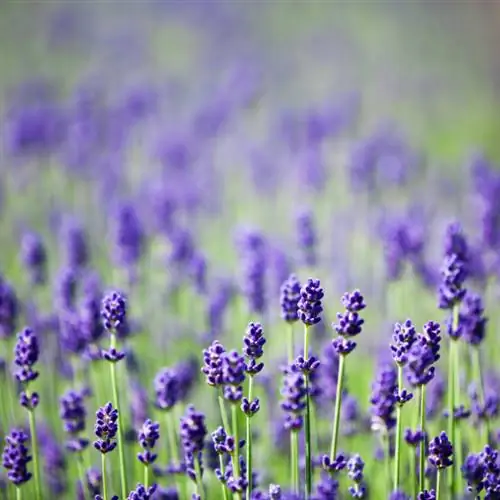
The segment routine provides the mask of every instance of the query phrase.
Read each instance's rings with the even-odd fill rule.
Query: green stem
[[[222,477],[226,476],[225,475],[225,467],[224,460],[222,455],[219,455],[219,464]],[[221,482],[221,486],[223,495],[223,500],[228,500],[228,496],[227,489],[225,484]]]
[[[106,473],[107,473],[106,468],[106,454],[102,453],[101,456],[102,476],[102,484],[103,496],[103,500],[108,500],[107,484],[107,480]]]
[[[16,486],[16,500],[22,500],[22,495],[21,488],[18,486]]]
[[[424,436],[420,443],[419,466],[419,490],[422,491],[424,490],[425,476],[425,446],[426,424],[426,388],[424,384],[419,387],[420,395],[420,429]]]
[[[392,489],[391,478],[392,474],[391,473],[391,445],[389,432],[385,431],[384,439],[385,441],[385,454],[384,452],[385,457],[386,471],[387,493],[388,497]]]
[[[410,481],[412,481],[413,491],[413,497],[415,500],[418,496],[418,491],[417,468],[417,459],[416,448],[412,446],[409,446],[410,456],[409,464],[411,464],[411,468]]]
[[[227,434],[231,434],[231,429],[227,415],[227,413],[225,407],[224,399],[222,393],[222,389],[220,389],[220,392],[218,396],[218,400],[221,417],[223,425],[224,428]]]
[[[195,470],[196,474],[196,485],[197,493],[199,496],[201,500],[204,500],[204,490],[202,478],[201,473],[201,469],[200,462],[198,458],[195,458],[194,461]]]
[[[122,414],[120,406],[116,372],[116,363],[112,362],[110,364],[111,379],[113,396],[115,407],[118,411],[118,448],[120,467],[121,488],[122,498],[127,498],[127,480],[125,456],[123,425]],[[111,333],[111,348],[116,348],[116,335]]]
[[[311,445],[310,406],[309,381],[309,376],[307,373],[305,376],[306,404],[305,419],[305,473],[306,478],[305,485],[305,500],[308,500],[312,492],[312,482]],[[304,359],[308,361],[308,345],[309,329],[308,325],[305,325],[304,332]]]
[[[334,422],[333,426],[332,439],[330,451],[330,461],[334,461],[337,455],[337,448],[339,431],[340,419],[341,404],[342,396],[342,390],[344,374],[345,360],[345,356],[340,353],[339,358],[338,377],[337,382],[336,397],[334,413]]]
[[[472,346],[472,360],[473,376],[475,380],[478,387],[479,396],[481,405],[484,405],[485,401],[484,381],[482,375],[479,346]],[[487,417],[484,419],[484,423],[486,432],[486,442],[489,443],[490,439],[490,423]]]
[[[148,488],[149,484],[149,467],[145,465],[144,468],[144,485],[146,489]]]
[[[291,363],[294,359],[294,327],[292,322],[291,322],[289,323],[288,324],[289,328],[288,345],[288,362]]]
[[[396,410],[396,417],[397,421],[396,426],[395,458],[394,483],[394,489],[398,490],[400,482],[400,474],[401,452],[402,421],[401,415],[402,411],[402,405],[397,403]],[[401,393],[403,386],[403,370],[402,366],[398,365],[398,393]]]
[[[436,488],[436,500],[440,500],[441,486],[441,481],[442,469],[439,468],[437,471]]]
[[[448,418],[448,434],[451,441],[455,446],[455,422],[454,415],[455,401],[454,376],[453,372],[454,366],[454,353],[456,341],[450,337],[449,348],[448,373],[448,409],[449,413]],[[455,494],[454,473],[454,466],[452,465],[452,469],[448,476],[448,485],[450,492],[450,498],[454,498]]]
[[[33,462],[34,473],[35,487],[35,495],[37,500],[42,500],[42,493],[40,471],[40,464],[38,447],[38,443],[34,410],[33,409],[28,411],[32,450]],[[26,390],[26,396],[30,397],[28,390]]]
[[[462,492],[462,480],[461,467],[463,463],[463,455],[462,440],[461,423],[459,419],[454,423],[455,429],[455,441],[451,441],[454,447],[456,459],[453,466],[454,468],[455,480],[454,478],[455,488]],[[461,343],[458,339],[455,343],[454,352],[454,368],[454,389],[455,393],[454,398],[456,407],[461,405],[460,374],[460,363]],[[454,330],[458,329],[458,313],[459,307],[455,306],[453,313]]]
[[[236,404],[231,404],[232,424],[233,432],[235,443],[235,447],[233,455],[233,464],[234,478],[237,479],[240,477],[239,450],[239,443],[238,422],[238,418],[237,412],[238,408]],[[242,499],[241,492],[236,492],[235,495],[237,499]]]
[[[292,430],[290,434],[291,442],[291,472],[292,484],[294,493],[298,496],[299,494],[299,452],[298,431]]]
[[[247,415],[246,420],[246,454],[248,486],[246,492],[246,499],[249,500],[251,499],[252,487],[252,444],[251,421],[251,416]],[[249,377],[248,388],[248,399],[250,403],[252,402],[253,392],[253,377],[250,373]]]

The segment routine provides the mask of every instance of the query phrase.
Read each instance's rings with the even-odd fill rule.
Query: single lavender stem
[[[410,454],[410,458],[409,462],[411,465],[411,472],[410,477],[413,483],[413,497],[411,497],[417,499],[418,495],[418,491],[417,466],[417,461],[416,448],[411,446],[409,446]]]
[[[385,458],[386,469],[387,489],[387,495],[389,495],[392,489],[392,485],[391,476],[392,478],[391,469],[391,448],[390,435],[386,431],[384,439],[386,441]]]
[[[22,495],[21,488],[18,486],[16,486],[16,500],[22,500]]]
[[[237,479],[240,477],[239,456],[239,439],[238,430],[237,413],[238,407],[233,403],[231,407],[233,433],[235,442],[233,458],[233,471],[235,479]],[[235,495],[238,500],[242,498],[241,492],[236,492]]]
[[[200,462],[198,458],[195,458],[194,461],[195,470],[196,474],[196,487],[197,493],[199,496],[201,500],[204,500],[205,495],[204,494],[204,490],[201,472]]]
[[[449,347],[448,374],[448,413],[449,411],[448,420],[448,433],[452,442],[455,443],[455,425],[454,412],[455,402],[454,375],[453,376],[454,361],[455,339],[450,338]],[[451,465],[452,469],[450,474],[448,474],[448,484],[450,492],[450,497],[454,498],[455,493],[454,476],[454,465]]]
[[[305,487],[305,499],[308,500],[312,491],[312,478],[311,455],[312,457],[311,448],[311,439],[310,416],[310,405],[309,382],[309,377],[307,373],[305,376],[306,404],[305,419],[305,458],[306,462],[305,467],[306,478]],[[304,358],[308,361],[308,346],[309,326],[305,324],[304,331]]]
[[[28,410],[31,439],[33,462],[34,473],[35,487],[35,495],[37,500],[42,500],[41,490],[42,491],[41,485],[40,468],[40,464],[38,446],[38,442],[36,430],[36,425],[35,418],[34,409]],[[29,399],[30,396],[28,390],[25,391]]]
[[[288,360],[289,364],[293,362],[294,358],[294,327],[292,322],[289,322],[289,326],[288,347]]]
[[[472,346],[472,355],[473,375],[478,387],[480,400],[481,404],[484,405],[485,401],[484,381],[483,381],[481,365],[480,358],[480,353],[479,346]],[[486,415],[484,421],[486,432],[486,442],[489,443],[490,439],[490,424],[489,419]]]
[[[248,486],[246,492],[246,499],[249,500],[251,499],[252,487],[252,445],[251,422],[251,418],[248,414],[246,417],[246,458],[247,466]],[[249,374],[248,393],[248,400],[252,403],[253,391],[253,375]]]
[[[334,422],[330,452],[330,461],[334,461],[336,457],[337,453],[338,436],[339,432],[342,392],[343,380],[344,376],[345,356],[340,353],[339,358],[338,375],[337,382],[336,397],[334,415]]]
[[[149,470],[148,466],[145,465],[144,468],[144,485],[146,489],[148,488],[149,484]]]
[[[106,454],[102,453],[101,456],[102,476],[102,484],[103,496],[103,500],[108,500],[107,484],[106,471]]]
[[[83,458],[82,453],[79,453],[77,458],[77,462],[78,474],[80,478],[81,484],[82,486],[83,496],[85,499],[88,493],[88,498],[90,499],[93,497],[88,489],[84,467]]]
[[[116,370],[116,363],[111,361],[110,366],[111,378],[113,397],[115,401],[115,407],[118,411],[118,448],[120,467],[121,489],[123,498],[127,498],[127,481],[125,457],[124,442],[122,419],[120,408],[119,396],[117,383]],[[111,335],[111,349],[116,349],[116,336],[113,332]]]
[[[436,500],[440,500],[441,486],[441,481],[442,469],[440,468],[439,467],[437,471],[436,486]]]
[[[426,415],[426,387],[423,383],[419,388],[420,394],[420,429],[423,434],[424,438],[420,442],[419,467],[419,490],[422,491],[424,490],[425,476],[425,437]]]
[[[219,464],[222,478],[223,477],[225,476],[225,467],[224,460],[222,455],[219,455]],[[224,500],[228,500],[228,496],[226,487],[225,483],[221,482],[221,486]]]
[[[228,434],[231,434],[231,427],[230,427],[225,407],[224,400],[222,393],[222,387],[218,396],[219,407],[221,415],[223,426]]]
[[[290,434],[291,442],[291,473],[292,485],[294,494],[299,495],[299,469],[298,471],[299,463],[299,458],[298,460],[299,453],[298,432],[292,429]]]
[[[457,460],[454,468],[456,485],[458,485],[459,490],[462,490],[461,486],[462,480],[461,467],[463,463],[463,450],[462,446],[461,423],[459,419],[455,424],[455,447]],[[454,355],[454,373],[455,379],[454,384],[454,388],[456,392],[455,397],[455,404],[460,406],[460,381],[459,377],[460,373],[460,349],[461,345],[458,340],[456,343]]]
[[[401,452],[401,444],[402,422],[401,414],[402,410],[402,406],[399,404],[397,404],[396,409],[396,414],[397,422],[396,431],[395,454],[394,489],[398,490],[400,482],[400,474]],[[398,365],[398,393],[401,393],[403,386],[403,370],[402,366]]]

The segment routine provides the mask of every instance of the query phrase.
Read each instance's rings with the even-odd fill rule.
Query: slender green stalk
[[[420,415],[420,429],[424,436],[426,431],[426,386],[422,384],[419,388],[420,396],[420,407],[419,411]],[[424,490],[425,476],[425,436],[420,443],[419,466],[419,490],[422,491]]]
[[[32,409],[28,411],[29,418],[29,422],[31,438],[32,452],[34,473],[35,487],[35,496],[37,500],[42,500],[42,492],[40,470],[40,460],[38,448],[38,443],[34,410]],[[30,396],[28,390],[25,391],[29,399]]]
[[[199,496],[201,500],[204,500],[205,496],[201,472],[201,468],[200,463],[198,458],[194,458],[194,462],[196,477],[196,485],[197,493]]]
[[[401,448],[402,426],[402,419],[401,415],[402,411],[402,405],[397,404],[396,409],[396,420],[397,418],[396,427],[395,457],[394,484],[394,488],[396,491],[399,487],[400,481]],[[403,386],[403,370],[402,366],[398,365],[398,393],[401,393]]]
[[[222,388],[218,396],[218,400],[221,417],[224,429],[225,429],[226,433],[231,434],[231,429],[227,415],[227,413],[225,408],[224,399],[222,393]]]
[[[252,487],[252,444],[251,421],[251,416],[246,415],[246,462],[247,468],[248,486],[246,492],[246,499],[249,500],[251,499]],[[248,399],[251,404],[253,395],[253,376],[249,373],[248,392]]]
[[[436,486],[436,500],[440,500],[441,488],[441,479],[442,471],[443,471],[440,467],[437,471]]]
[[[388,497],[393,488],[391,478],[392,478],[391,469],[391,448],[390,435],[386,430],[383,440],[385,441],[385,450],[384,450],[386,470],[387,492]]]
[[[123,427],[123,422],[121,412],[117,382],[116,369],[116,363],[112,362],[110,364],[111,381],[113,396],[115,407],[118,411],[118,448],[120,467],[121,488],[122,498],[126,498],[128,489],[127,486],[127,478],[125,456],[125,447]],[[111,333],[111,348],[116,348],[116,335]]]
[[[288,323],[289,328],[288,345],[288,362],[291,363],[294,359],[294,324],[291,322]]]
[[[291,429],[290,435],[291,441],[291,471],[292,485],[294,493],[298,496],[299,494],[299,451],[298,432]]]
[[[455,424],[454,413],[455,403],[454,374],[453,376],[454,360],[455,340],[450,337],[449,348],[448,373],[448,409],[449,413],[448,418],[448,434],[452,443],[455,445]],[[450,498],[455,498],[454,466],[452,464],[452,469],[448,477],[448,483]]]
[[[409,446],[410,458],[409,462],[411,465],[410,481],[412,482],[413,496],[412,498],[416,499],[418,496],[418,492],[417,465],[417,459],[416,448],[412,446]]]
[[[102,482],[103,500],[108,500],[107,482],[107,478],[106,473],[107,475],[106,466],[106,454],[102,453],[101,456],[102,476]]]
[[[16,486],[16,500],[22,500],[22,495],[21,488],[18,486]]]
[[[480,401],[481,405],[484,405],[485,401],[485,397],[484,384],[482,373],[480,357],[480,351],[479,346],[473,346],[471,351],[472,359],[472,363],[473,377],[476,382],[478,388]],[[487,417],[484,419],[484,423],[486,432],[486,442],[489,443],[490,441],[490,423]]]
[[[311,450],[311,430],[310,405],[309,382],[309,377],[307,373],[305,376],[306,404],[305,419],[305,473],[306,478],[305,485],[305,500],[308,500],[312,492],[312,468],[311,459],[312,455]],[[304,331],[304,359],[308,360],[309,345],[308,347],[309,326],[305,324]]]
[[[237,480],[240,476],[239,451],[239,440],[237,414],[238,408],[236,404],[232,404],[231,406],[232,422],[233,432],[235,443],[235,447],[233,455],[233,466],[234,476]],[[235,495],[237,499],[242,499],[241,492],[236,492]]]
[[[88,489],[84,467],[84,463],[82,453],[78,453],[77,459],[77,463],[78,473],[81,483],[82,487],[83,497],[84,499],[87,498],[87,494],[90,500],[92,499],[92,495]]]
[[[225,467],[224,460],[222,455],[219,455],[219,465],[222,477],[224,477],[225,473]],[[221,484],[222,492],[223,496],[223,500],[228,500],[228,495],[227,491],[226,486],[222,481]]]
[[[456,461],[454,469],[455,473],[455,482],[460,492],[463,488],[462,487],[463,478],[460,470],[463,463],[463,452],[462,441],[461,422],[459,418],[455,424],[455,442],[453,442],[456,457]],[[457,341],[455,346],[454,359],[454,375],[455,379],[454,383],[455,395],[455,402],[458,407],[461,401],[460,388],[460,382],[459,378],[460,374],[460,349],[461,345],[459,341]]]
[[[340,353],[339,358],[338,377],[337,382],[336,397],[334,413],[334,422],[333,426],[332,439],[330,451],[330,461],[336,460],[337,452],[337,448],[339,431],[340,419],[341,404],[342,398],[342,391],[344,374],[345,360],[345,356]]]
[[[146,489],[148,488],[149,484],[149,467],[145,465],[144,468],[144,485]]]

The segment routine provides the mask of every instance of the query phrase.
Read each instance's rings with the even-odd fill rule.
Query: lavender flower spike
[[[21,430],[13,429],[5,438],[5,445],[2,457],[2,466],[8,471],[7,475],[9,480],[16,486],[18,487],[27,482],[31,479],[32,475],[27,469],[27,465],[32,459],[25,444],[28,440],[28,436]]]

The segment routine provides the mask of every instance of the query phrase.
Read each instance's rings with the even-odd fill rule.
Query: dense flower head
[[[291,323],[293,323],[299,320],[299,314],[298,305],[301,295],[301,286],[299,281],[293,273],[282,283],[280,291],[280,296],[281,316],[284,321]]]
[[[407,373],[408,382],[413,386],[427,385],[434,377],[435,371],[435,363],[439,360],[440,356],[439,352],[441,339],[440,332],[440,324],[429,320],[424,326],[423,333],[417,335],[417,339],[413,344],[408,354]]]
[[[142,255],[144,247],[144,229],[133,204],[129,203],[124,203],[118,207],[115,215],[114,238],[114,249],[113,256],[117,264],[126,267],[131,266],[136,264]]]
[[[299,303],[298,301],[299,316],[300,320],[307,326],[315,325],[321,321],[321,313],[323,312],[322,301],[324,296],[324,292],[318,279],[309,278],[306,284],[301,289]]]
[[[388,363],[381,365],[377,373],[376,379],[372,385],[372,392],[370,400],[371,405],[372,425],[372,430],[387,432],[394,428],[396,421],[394,414],[396,408],[397,398],[397,370],[395,366]]]
[[[78,275],[75,269],[66,266],[59,271],[56,277],[54,285],[54,301],[57,308],[63,310],[72,310],[74,309],[78,285]]]
[[[125,297],[119,291],[114,291],[104,296],[102,301],[101,314],[104,326],[109,332],[115,332],[126,323],[127,306]]]
[[[284,425],[286,430],[297,431],[301,429],[303,425],[303,413],[306,407],[306,395],[307,393],[305,381],[305,376],[299,371],[295,369],[295,365],[291,364],[285,371],[281,393],[282,396],[281,407],[286,414]]]
[[[104,327],[101,320],[101,294],[99,289],[91,289],[85,291],[78,308],[78,313],[82,335],[88,344],[97,344],[102,337],[104,332]]]
[[[417,339],[416,330],[412,322],[408,319],[402,324],[396,323],[394,327],[393,338],[393,342],[390,347],[392,355],[398,365],[403,366],[408,362],[408,354],[412,346]]]
[[[17,342],[15,347],[14,358],[14,363],[18,368],[15,373],[15,376],[18,381],[22,383],[28,383],[37,379],[38,377],[38,372],[32,369],[38,360],[40,352],[38,338],[36,334],[30,328],[26,328],[18,334]]]
[[[264,364],[257,361],[264,355],[263,347],[266,342],[263,332],[263,326],[259,323],[250,322],[248,326],[246,334],[243,339],[243,353],[248,360],[246,364],[246,372],[250,375],[255,375],[263,370]]]
[[[220,386],[224,383],[223,372],[223,358],[226,352],[224,346],[219,341],[215,340],[208,348],[203,351],[203,355],[204,365],[201,369],[202,373],[205,375],[207,384],[214,386]]]
[[[476,494],[480,493],[483,489],[484,485],[485,466],[480,453],[476,454],[471,454],[467,456],[461,468],[463,478],[467,481],[468,491],[473,492]]]
[[[128,494],[127,500],[152,500],[153,496],[157,489],[156,483],[151,486],[146,488],[143,484],[137,484],[136,488]]]
[[[82,225],[73,219],[69,219],[63,226],[61,237],[61,242],[62,250],[66,264],[70,267],[76,269],[84,268],[88,263],[90,256],[89,244],[87,235]]]
[[[20,251],[21,255],[21,260],[29,275],[30,280],[32,285],[41,285],[45,284],[47,277],[47,254],[45,246],[39,235],[30,231],[23,233],[21,241],[21,247]]]
[[[232,402],[238,402],[241,400],[243,393],[242,385],[245,379],[245,369],[246,367],[244,357],[240,355],[236,350],[224,353],[222,360],[222,378],[224,386],[224,398]]]
[[[16,293],[11,284],[4,280],[2,276],[0,276],[0,339],[3,339],[11,337],[15,331],[19,314],[19,305]]]
[[[27,434],[21,430],[15,429],[5,436],[5,445],[2,456],[2,465],[7,471],[7,477],[14,485],[19,486],[29,481],[32,475],[27,469],[27,465],[32,459],[26,446],[28,438]]]
[[[195,407],[191,405],[187,407],[185,414],[181,419],[180,428],[180,436],[182,443],[185,452],[195,454],[199,453],[203,450],[205,437],[206,437],[207,431],[205,423],[205,415],[194,408]]]
[[[306,267],[314,267],[317,263],[317,258],[316,251],[317,239],[313,216],[312,212],[308,210],[303,210],[297,214],[296,223],[296,227],[297,241],[301,256],[301,260]]]
[[[411,429],[407,428],[404,432],[403,436],[405,441],[408,445],[413,447],[417,447],[419,443],[423,441],[425,438],[425,433],[420,430],[412,431]]]
[[[140,462],[147,466],[155,462],[158,455],[152,452],[160,436],[159,429],[159,423],[147,419],[139,430],[138,435],[138,440],[140,445],[144,450],[137,455]]]
[[[447,226],[444,241],[444,254],[448,256],[455,255],[463,262],[467,263],[469,256],[469,247],[461,225],[457,222],[452,222]]]
[[[164,368],[159,371],[155,377],[154,381],[155,397],[156,395],[155,403],[157,407],[163,410],[169,410],[173,408],[180,399],[180,382],[177,371],[173,368]]]
[[[345,311],[337,313],[337,323],[332,324],[332,326],[339,336],[332,341],[333,348],[340,355],[347,355],[355,349],[356,343],[351,339],[361,333],[364,320],[359,316],[359,312],[365,308],[364,298],[359,290],[355,290],[351,293],[345,293],[342,297],[341,301]]]
[[[101,407],[96,413],[96,423],[94,429],[96,435],[99,439],[94,442],[94,447],[103,454],[109,453],[115,449],[116,445],[115,437],[118,431],[118,410],[114,408],[109,401],[105,406]]]
[[[363,484],[363,478],[364,462],[360,456],[361,455],[356,454],[350,458],[347,462],[347,471],[348,476],[354,483],[354,485],[349,487],[349,491],[350,495],[354,498],[364,498],[366,490],[365,486]]]
[[[488,319],[484,315],[484,307],[482,299],[480,295],[471,293],[467,293],[462,304],[463,307],[459,317],[459,327],[461,330],[461,336],[468,344],[475,346],[479,345],[484,341]]]
[[[87,346],[87,340],[84,335],[84,331],[79,314],[75,311],[67,311],[62,311],[59,315],[59,332],[61,347],[67,352],[74,355],[81,355],[85,350]]]
[[[447,435],[445,432],[441,432],[441,434],[429,442],[429,455],[428,459],[430,464],[437,469],[441,469],[449,467],[453,464],[453,448],[452,444],[449,440]]]
[[[88,441],[78,437],[78,434],[85,430],[86,418],[87,413],[82,393],[72,390],[68,390],[60,399],[60,408],[59,413],[60,417],[63,422],[65,432],[70,435],[67,446],[70,451],[81,451],[88,445]]]

